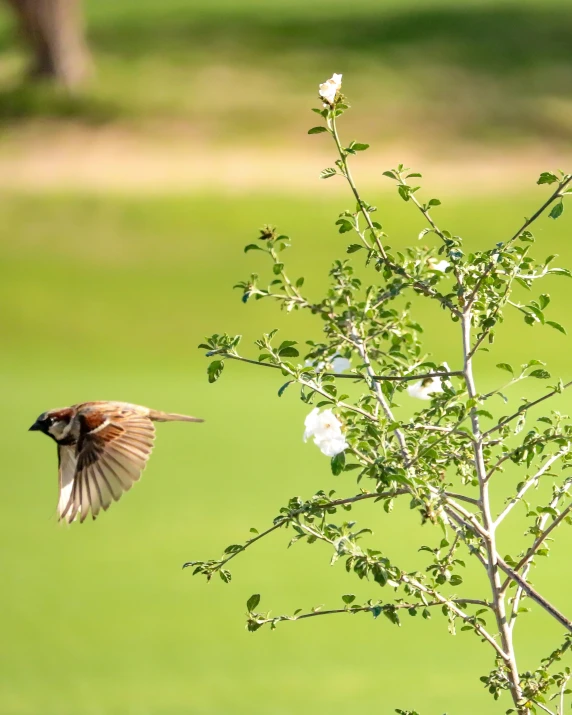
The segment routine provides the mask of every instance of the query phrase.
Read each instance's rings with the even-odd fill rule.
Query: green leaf
[[[350,604],[355,600],[356,596],[352,594],[346,594],[342,596],[342,598],[343,602],[349,605]]]
[[[321,179],[326,179],[336,175],[337,173],[336,169],[331,167],[330,167],[321,171],[320,176]]]
[[[562,214],[564,210],[563,200],[561,200],[556,204],[555,204],[549,214],[549,218],[555,219],[559,218]]]
[[[557,176],[550,172],[542,172],[537,182],[538,185],[545,184],[550,184],[558,182]]]
[[[299,352],[296,348],[292,347],[288,347],[278,351],[278,353],[280,357],[297,357],[299,356]]]
[[[439,199],[433,198],[434,199],[430,199],[428,203],[428,206],[437,206],[441,205],[441,201]]]
[[[384,171],[382,175],[392,179],[397,180],[398,177],[397,176],[393,171]]]
[[[290,340],[284,340],[280,345],[278,349],[278,353],[280,357],[299,357],[299,351],[294,347],[298,342]]]
[[[324,133],[328,131],[324,126],[316,126],[312,128],[308,131],[309,135]]]
[[[250,244],[246,246],[245,245],[244,252],[247,253],[248,251],[255,250],[264,250],[259,246],[255,244]]]
[[[514,371],[510,364],[506,363],[500,363],[495,366],[498,368],[504,370],[514,375]]]
[[[551,274],[558,275],[563,275],[567,277],[572,277],[572,273],[569,269],[563,268],[554,268],[549,270],[550,275]]]
[[[554,321],[546,321],[546,324],[550,326],[559,331],[565,335],[567,335],[567,332],[565,328],[560,324]]]
[[[343,233],[352,231],[354,229],[354,225],[346,218],[341,218],[336,221],[336,223],[339,227],[339,233]]]
[[[215,360],[209,364],[208,369],[207,367],[208,381],[209,383],[213,383],[217,381],[221,374],[224,368],[224,360]]]
[[[370,145],[366,143],[353,143],[349,146],[355,151],[364,151],[368,149]]]
[[[253,594],[248,600],[246,606],[247,604],[247,608],[248,612],[252,612],[257,607],[259,603],[261,598],[260,594]]]
[[[352,244],[347,248],[346,252],[349,254],[354,253],[363,248],[364,248],[362,245],[358,244]]]
[[[534,378],[539,379],[549,379],[551,376],[549,372],[543,369],[537,369],[532,371],[528,376]]]
[[[279,389],[277,395],[278,393],[278,397],[281,397],[290,384],[291,384],[295,381],[291,380],[289,380],[289,381],[283,384]]]
[[[331,470],[333,475],[336,476],[340,475],[344,469],[345,461],[345,453],[341,452],[333,457],[331,460]]]

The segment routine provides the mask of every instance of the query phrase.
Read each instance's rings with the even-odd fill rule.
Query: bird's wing
[[[155,433],[154,427],[150,419],[133,410],[115,408],[107,411],[100,408],[77,414],[80,424],[80,435],[76,449],[77,462],[68,501],[60,513],[60,519],[70,523],[78,517],[83,523],[90,509],[94,520],[101,509],[106,510],[113,500],[117,501],[140,477],[152,450]]]
[[[60,519],[63,512],[69,503],[76,471],[77,460],[75,446],[66,446],[58,445],[58,476],[59,484],[58,515]]]

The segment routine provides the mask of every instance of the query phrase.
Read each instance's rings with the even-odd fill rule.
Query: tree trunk
[[[7,0],[17,15],[22,33],[33,53],[33,61],[30,71],[31,78],[49,78],[69,88],[73,88],[80,84],[89,73],[91,63],[84,35],[81,0]]]

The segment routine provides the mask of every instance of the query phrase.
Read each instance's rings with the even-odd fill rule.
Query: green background
[[[0,200],[0,378],[1,382],[0,571],[0,711],[9,715],[263,715],[392,712],[395,707],[419,709],[421,715],[503,713],[509,701],[494,704],[477,679],[492,667],[489,651],[471,634],[447,635],[445,619],[437,613],[430,622],[405,620],[401,628],[367,616],[326,616],[249,635],[244,628],[246,598],[261,592],[261,608],[284,614],[319,604],[338,608],[343,593],[356,593],[360,599],[391,596],[328,565],[331,553],[321,545],[286,548],[290,535],[279,532],[233,562],[231,585],[203,581],[180,568],[189,559],[217,557],[225,546],[248,537],[249,527],[265,528],[290,497],[334,488],[340,496],[355,493],[352,472],[333,478],[327,459],[312,445],[301,443],[306,408],[291,389],[278,399],[281,377],[246,365],[228,364],[218,384],[207,385],[206,361],[196,346],[211,332],[243,333],[247,342],[276,326],[284,338],[316,337],[321,323],[306,316],[285,315],[266,302],[243,305],[232,284],[265,267],[260,256],[241,252],[263,223],[272,222],[292,237],[291,273],[305,275],[308,294],[319,297],[331,261],[352,241],[338,234],[333,221],[352,201],[317,179],[315,195],[194,195],[146,196],[10,193]],[[384,13],[408,29],[403,45],[421,67],[427,54],[475,81],[476,73],[515,91],[536,71],[552,77],[570,61],[557,51],[572,18],[565,3],[467,3],[463,11],[454,3],[354,3],[349,13],[346,3],[198,3],[108,2],[88,3],[91,36],[104,79],[82,100],[18,89],[7,92],[4,103],[7,132],[43,131],[36,119],[70,113],[78,122],[109,121],[143,132],[138,122],[183,116],[200,129],[216,119],[222,145],[246,134],[254,141],[277,142],[314,123],[308,111],[317,79],[328,77],[339,51],[361,77],[353,125],[379,136],[379,98],[371,98],[366,79],[390,72],[400,35],[392,31],[393,55],[383,44]],[[95,522],[65,527],[56,523],[57,466],[53,443],[26,430],[43,409],[92,399],[124,400],[205,417],[205,425],[159,425],[155,451],[140,485]],[[437,215],[442,226],[465,237],[469,248],[489,246],[508,237],[547,195],[531,175],[529,192],[498,191],[495,195],[464,196],[451,189]],[[479,360],[476,374],[483,389],[505,380],[494,363],[546,359],[553,373],[571,378],[568,338],[549,328],[527,327],[516,314],[508,317],[493,352]],[[238,59],[251,69],[267,62],[268,114],[246,101],[233,118],[220,95],[217,107],[185,95],[187,67],[202,67],[216,55],[224,65]],[[373,527],[372,540],[407,569],[422,566],[418,543],[434,543],[440,535],[404,506],[389,516],[368,504],[351,512],[361,525]],[[386,178],[368,200],[379,205],[381,220],[394,248],[415,242],[423,223],[412,207],[386,191]],[[535,582],[565,612],[569,603],[571,537],[564,526],[550,564],[541,564]],[[459,336],[436,306],[416,305],[416,316],[426,324],[426,348],[455,367],[459,360]],[[559,642],[562,634],[541,614],[531,614],[517,630],[523,671]],[[568,212],[557,223],[546,218],[538,224],[535,256],[559,253],[558,265],[572,265]],[[509,101],[505,105],[511,140],[555,139],[551,127],[533,125]],[[552,295],[549,317],[569,326],[570,283],[564,278],[548,278],[542,290]],[[289,82],[288,103],[298,114],[290,121],[277,107],[272,71],[287,77],[303,66],[305,71]],[[528,65],[515,62],[513,49],[532,34],[543,45]],[[413,82],[415,68],[407,71],[401,101],[419,113],[425,105]],[[458,32],[468,16],[490,30],[466,46]],[[522,542],[523,522],[518,520],[500,536],[507,552]],[[497,506],[518,480],[516,473],[499,475]],[[542,114],[544,85],[528,84],[527,100]],[[474,124],[461,116],[448,130],[456,142]],[[469,567],[466,587],[487,594],[481,574]],[[484,111],[477,126],[506,131]],[[515,32],[501,52],[499,32],[509,24]],[[442,32],[426,33],[428,15]],[[184,18],[198,42],[187,43]],[[403,397],[405,415],[419,405]],[[335,21],[337,45],[326,42]],[[570,398],[563,396],[557,408],[570,409]],[[527,387],[528,394],[541,394],[543,385]],[[15,67],[22,57],[10,46]]]

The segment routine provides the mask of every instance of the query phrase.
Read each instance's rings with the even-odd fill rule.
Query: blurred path
[[[180,193],[308,193],[322,194],[327,188],[317,177],[322,169],[333,164],[334,153],[326,150],[326,141],[320,147],[313,137],[309,138],[306,152],[303,145],[273,147],[240,145],[224,148],[219,145],[211,147],[191,139],[170,143],[155,141],[107,129],[99,131],[74,130],[21,138],[19,142],[8,142],[0,151],[0,188],[21,191],[56,191]],[[451,194],[490,193],[500,191],[518,191],[534,183],[541,171],[572,168],[572,154],[564,155],[551,148],[536,148],[502,153],[498,150],[467,147],[458,149],[445,158],[402,146],[389,146],[370,150],[354,159],[354,172],[361,185],[378,190],[391,190],[392,184],[380,174],[400,162],[424,174],[424,183],[434,191]],[[327,192],[347,190],[336,178],[328,180]]]

